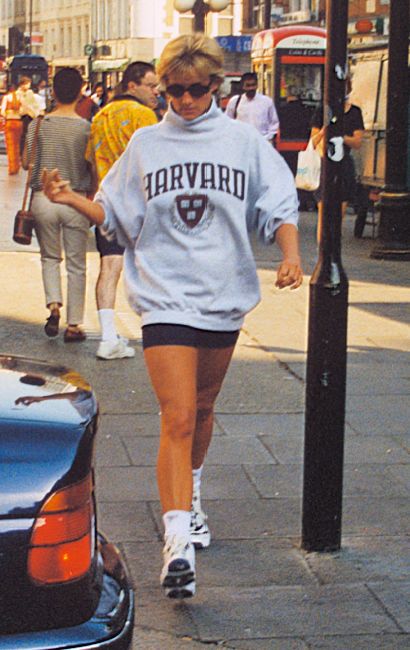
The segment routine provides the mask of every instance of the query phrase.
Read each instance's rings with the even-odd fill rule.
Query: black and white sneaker
[[[173,536],[166,537],[163,551],[164,563],[160,579],[161,584],[165,590],[166,595],[171,598],[181,599],[191,597],[195,594],[195,549],[189,538]]]
[[[198,549],[209,547],[211,539],[210,531],[207,522],[207,516],[201,508],[200,495],[194,492],[191,508],[190,537],[192,544]]]

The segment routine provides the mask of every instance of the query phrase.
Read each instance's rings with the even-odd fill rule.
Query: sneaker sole
[[[167,597],[175,599],[182,599],[192,597],[195,593],[195,574],[190,567],[184,570],[174,571],[169,570],[161,581],[162,586],[165,590],[165,593]]]
[[[129,353],[120,355],[105,356],[98,354],[96,354],[97,358],[103,360],[113,360],[127,358],[132,358],[136,355],[134,354]]]
[[[211,540],[210,534],[195,534],[191,532],[190,537],[191,542],[194,546],[196,549],[200,549],[207,548],[210,546]]]

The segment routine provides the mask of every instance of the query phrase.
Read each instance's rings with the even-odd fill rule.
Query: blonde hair
[[[179,36],[168,43],[163,50],[157,65],[157,73],[161,83],[166,82],[168,77],[172,74],[182,75],[193,70],[201,76],[209,76],[215,81],[223,81],[223,51],[214,39],[208,37],[201,33],[194,33],[192,34]]]

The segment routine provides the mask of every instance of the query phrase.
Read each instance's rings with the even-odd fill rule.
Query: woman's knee
[[[181,440],[189,437],[193,435],[195,429],[196,415],[195,410],[185,407],[170,407],[162,409],[161,422],[162,420],[162,433],[175,439]]]

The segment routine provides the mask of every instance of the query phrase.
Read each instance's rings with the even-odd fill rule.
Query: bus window
[[[271,97],[273,96],[273,78],[272,69],[268,68],[265,69],[264,78],[264,82],[265,94],[266,94]]]

